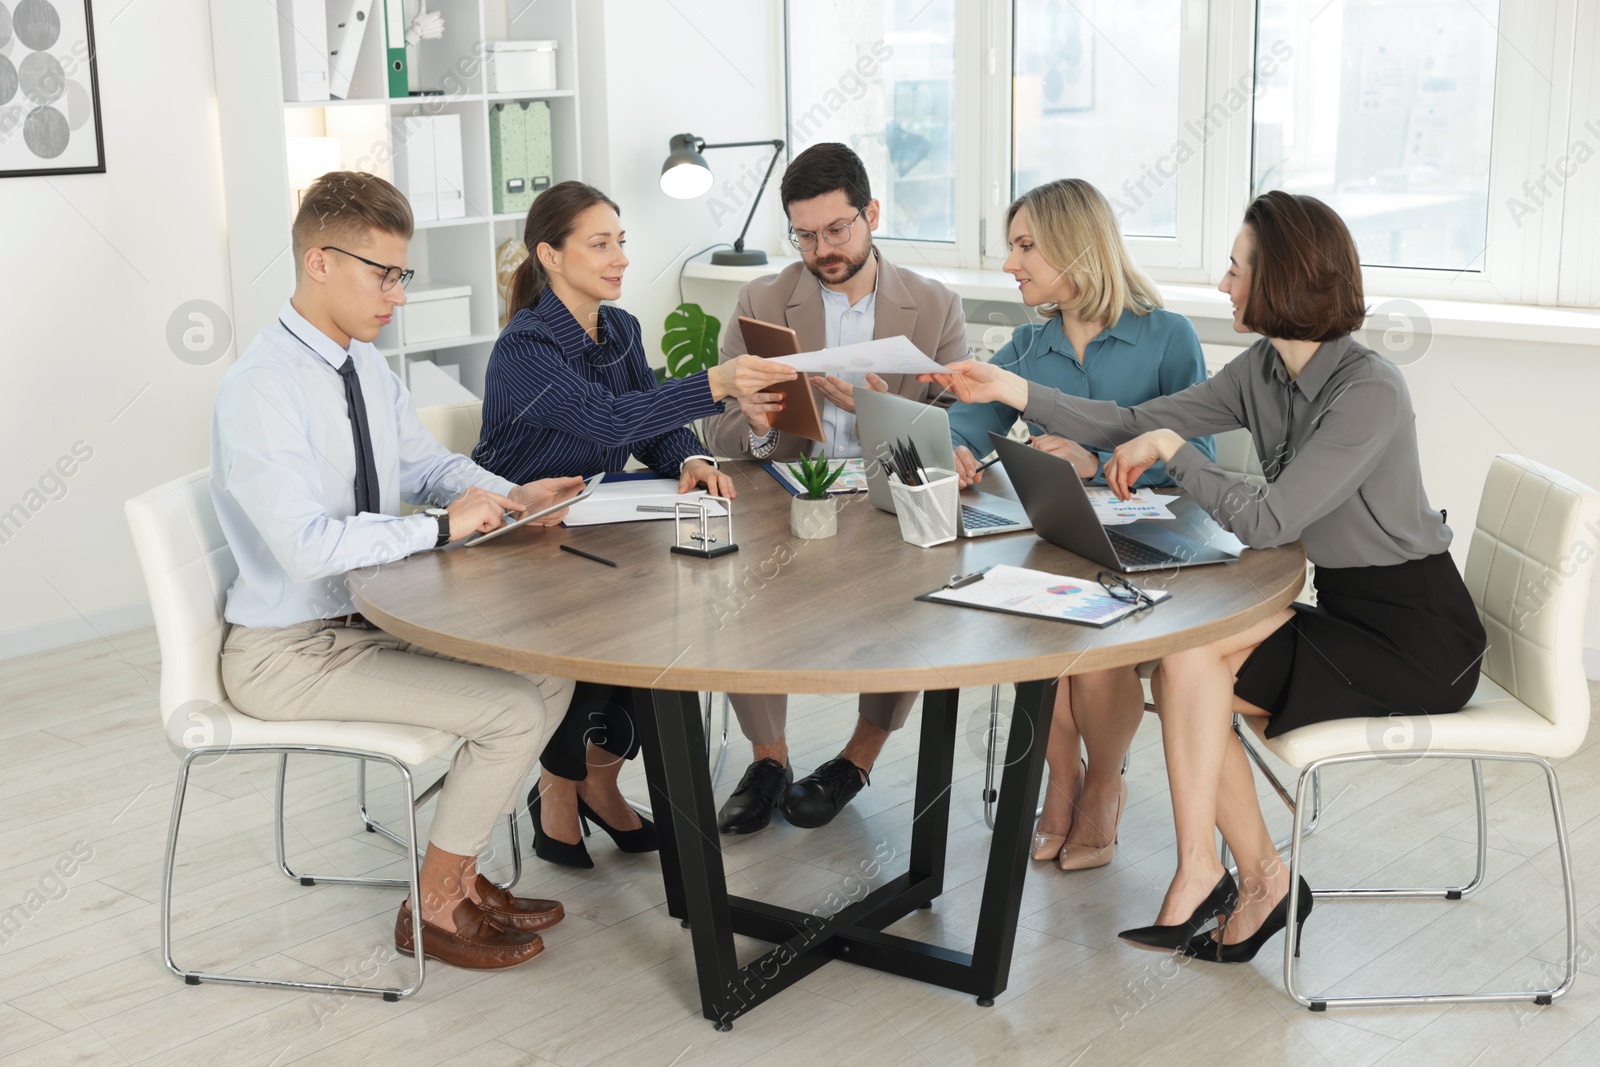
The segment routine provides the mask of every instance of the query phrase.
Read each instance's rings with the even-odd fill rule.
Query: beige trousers
[[[486,845],[497,817],[512,812],[528,775],[571,700],[573,683],[464,663],[414,645],[374,627],[335,620],[316,620],[280,628],[231,626],[221,656],[222,681],[232,703],[243,713],[270,721],[313,719],[393,723],[426,726],[463,736],[438,800],[429,838],[441,850],[460,855],[475,855]]]
[[[765,694],[728,694],[744,735],[754,744],[775,744],[785,735],[788,696]],[[888,731],[899,730],[908,718],[918,692],[861,694],[859,698],[859,714],[870,723]]]

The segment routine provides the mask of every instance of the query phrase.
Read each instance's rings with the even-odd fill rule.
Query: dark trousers
[[[632,759],[639,752],[639,737],[634,722],[634,690],[626,687],[577,681],[571,702],[562,721],[550,738],[540,757],[541,770],[570,781],[583,781],[587,775],[586,755],[589,742],[617,759]]]

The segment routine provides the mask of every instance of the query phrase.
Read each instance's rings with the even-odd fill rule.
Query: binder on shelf
[[[404,98],[409,96],[409,89],[406,53],[406,22],[404,10],[404,0],[383,0],[388,94],[391,98]]]
[[[329,95],[337,99],[348,99],[373,0],[328,0],[327,15],[327,30],[329,69]]]
[[[461,116],[456,114],[443,114],[432,117],[433,131],[434,182],[437,217],[441,219],[462,218],[467,214],[464,193],[464,167],[462,141]]]
[[[489,113],[490,132],[491,175],[493,187],[493,211],[498,214],[526,211],[537,194],[553,183],[553,158],[551,140],[551,114],[548,102],[542,100],[495,103]]]
[[[415,222],[431,221],[439,219],[435,172],[435,120],[427,116],[396,117],[393,124],[394,172],[396,183],[409,200]]]
[[[277,0],[277,10],[280,22],[279,35],[283,90],[285,100],[295,102],[327,100],[329,96],[329,76],[327,30],[327,15],[323,0]]]

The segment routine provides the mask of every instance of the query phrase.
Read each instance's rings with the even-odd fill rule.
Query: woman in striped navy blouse
[[[617,205],[594,187],[569,180],[537,196],[525,222],[524,242],[530,254],[514,275],[509,323],[495,344],[487,369],[482,434],[472,457],[480,466],[520,484],[540,476],[520,476],[529,471],[559,471],[571,477],[621,470],[631,454],[662,476],[679,478],[680,493],[699,487],[732,498],[735,489],[687,426],[695,419],[722,412],[724,399],[756,396],[773,383],[797,377],[791,367],[746,355],[699,373],[658,384],[645,358],[638,319],[614,305],[628,263]],[[535,831],[534,854],[556,863],[583,868],[594,866],[580,837],[580,819],[598,823],[625,852],[654,851],[654,827],[628,807],[615,783],[623,760],[638,751],[627,689],[579,682],[566,717],[541,756],[541,779],[528,798]]]

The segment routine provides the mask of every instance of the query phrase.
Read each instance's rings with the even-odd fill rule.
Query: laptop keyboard
[[[1106,532],[1119,559],[1125,566],[1183,564],[1183,560],[1167,552],[1150,546],[1121,534],[1107,527]]]
[[[974,529],[1010,526],[1021,526],[1019,522],[1011,518],[985,511],[963,504],[961,508],[962,523],[966,529]]]

